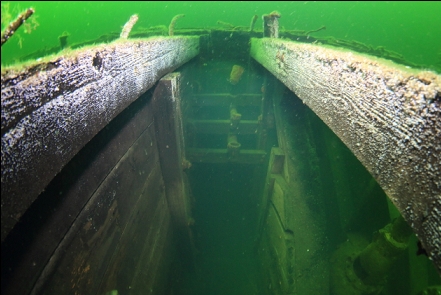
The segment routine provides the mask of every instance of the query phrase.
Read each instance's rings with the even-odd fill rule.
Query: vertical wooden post
[[[180,94],[180,73],[171,73],[162,78],[158,83],[153,95],[154,114],[156,135],[160,162],[168,205],[171,215],[177,243],[180,247],[178,250],[183,263],[188,267],[193,268],[193,244],[190,226],[192,222],[190,207],[188,188],[186,185],[186,176],[183,172],[183,163],[186,161],[184,157],[184,146]]]
[[[267,131],[268,127],[272,124],[271,119],[267,116],[272,112],[271,107],[271,103],[272,105],[270,94],[274,90],[270,87],[274,87],[274,83],[270,83],[274,79],[268,76],[269,74],[265,72],[264,82],[262,86],[262,94],[261,113],[259,117],[259,126],[258,133],[259,133],[257,145],[258,149],[265,149],[266,145],[267,135]],[[274,11],[269,14],[263,16],[263,37],[272,38],[279,38],[279,22],[278,20],[281,16],[279,12]]]
[[[275,11],[274,11],[269,14],[265,15],[263,15],[263,37],[266,38],[279,38],[279,22],[278,20],[281,16],[279,12]]]

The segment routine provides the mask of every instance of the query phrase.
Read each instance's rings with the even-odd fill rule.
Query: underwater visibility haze
[[[59,46],[59,37],[65,34],[69,34],[69,43],[74,44],[96,39],[112,32],[120,32],[121,28],[131,15],[138,14],[139,20],[133,29],[163,25],[167,26],[176,14],[185,14],[185,18],[179,21],[176,28],[203,28],[218,27],[217,20],[239,26],[248,26],[252,15],[260,16],[276,9],[282,16],[280,21],[281,29],[312,31],[323,26],[327,29],[314,34],[314,36],[331,36],[335,38],[360,42],[375,48],[379,46],[399,54],[412,63],[424,68],[441,71],[441,28],[440,24],[441,1],[409,1],[373,2],[333,1],[319,2],[301,1],[297,2],[269,1],[245,2],[233,1],[138,1],[134,2],[130,1],[56,1],[52,2],[38,1],[1,1],[1,11],[2,29],[23,10],[33,6],[36,14],[2,47],[1,54],[2,65],[7,65],[19,60],[34,52],[53,47]],[[261,27],[262,23],[260,17],[255,27]]]
[[[184,159],[177,169],[184,174],[190,200],[185,205],[190,207],[185,226],[196,254],[181,259],[189,264],[173,259],[157,269],[169,274],[164,269],[169,268],[171,279],[157,291],[149,280],[156,277],[140,266],[141,257],[153,265],[163,261],[148,250],[164,242],[165,254],[186,256],[165,242],[176,238],[174,229],[164,234],[169,215],[162,169],[158,154],[156,120],[161,114],[152,115],[155,101],[153,86],[122,111],[71,160],[39,198],[58,201],[39,204],[49,213],[63,198],[57,189],[67,183],[72,184],[83,176],[79,170],[100,159],[100,152],[126,135],[120,130],[137,129],[129,123],[141,113],[152,120],[139,137],[146,141],[129,147],[134,150],[145,144],[135,158],[123,157],[114,166],[125,167],[139,180],[144,191],[151,177],[155,185],[162,186],[150,195],[138,192],[133,196],[126,192],[135,187],[130,176],[129,185],[111,184],[113,194],[103,193],[103,201],[86,203],[104,224],[97,227],[91,217],[81,222],[83,211],[79,209],[77,225],[79,233],[66,248],[65,273],[61,271],[48,280],[46,294],[58,289],[57,281],[65,282],[71,274],[78,279],[72,287],[84,291],[91,285],[102,294],[132,294],[215,295],[326,294],[331,288],[335,295],[350,294],[342,287],[330,286],[345,266],[339,265],[339,250],[354,253],[379,237],[392,222],[409,237],[411,231],[374,178],[335,134],[307,105],[249,55],[250,35],[262,31],[262,15],[272,12],[280,13],[280,32],[301,32],[303,41],[312,38],[337,42],[348,49],[391,59],[408,67],[441,73],[441,1],[366,2],[208,1],[1,1],[2,32],[18,14],[32,7],[35,12],[1,48],[1,69],[28,61],[38,61],[46,55],[68,53],[79,47],[117,40],[124,25],[130,19],[136,22],[128,39],[138,32],[158,30],[158,35],[169,36],[168,25],[176,16],[175,37],[182,29],[203,29],[217,31],[204,41],[211,50],[201,47],[200,54],[182,65],[182,115],[184,119],[185,148],[219,153],[234,144],[251,155],[246,163],[214,156],[215,163]],[[387,265],[384,277],[378,275],[378,289],[353,294],[410,295],[425,294],[420,291],[432,284],[439,293],[441,282],[426,256],[412,254],[423,251],[418,246],[416,237],[412,234],[406,255]],[[274,100],[265,118],[268,128],[262,132],[263,102]],[[240,121],[246,134],[232,134],[232,126]],[[108,276],[99,283],[91,282],[91,274],[100,275],[106,272]],[[97,244],[103,248],[103,258],[90,254]],[[96,270],[92,261],[115,266]],[[70,275],[69,249],[76,266]],[[257,19],[254,31],[247,29],[256,14]],[[119,224],[125,214],[126,228]],[[215,128],[228,130],[228,137]],[[122,173],[109,180],[125,178]],[[283,227],[286,219],[293,228]],[[139,231],[129,234],[132,225]],[[360,270],[359,277],[370,277]],[[283,147],[277,136],[284,137]],[[283,56],[277,53],[277,58],[283,61]],[[147,280],[136,280],[145,275]]]

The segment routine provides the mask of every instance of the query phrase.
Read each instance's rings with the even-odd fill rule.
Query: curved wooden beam
[[[289,88],[322,119],[349,148],[376,179],[417,235],[430,258],[441,274],[441,89],[441,77],[435,73],[415,70],[381,59],[329,47],[263,38],[265,39],[252,39],[251,55]]]
[[[17,68],[6,68],[1,75],[1,196],[1,238],[2,242],[24,212],[53,178],[82,147],[117,115],[161,78],[198,54],[199,50],[199,37],[177,37],[173,38],[155,37],[150,39],[128,40],[119,40],[112,43],[89,47],[73,51],[61,56],[51,57],[39,62]]]

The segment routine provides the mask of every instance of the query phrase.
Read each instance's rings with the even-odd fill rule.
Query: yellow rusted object
[[[228,137],[227,142],[227,146],[228,154],[232,157],[236,157],[239,155],[240,151],[241,144],[237,141],[237,136],[234,134],[229,134]]]
[[[238,65],[234,65],[230,74],[229,82],[234,85],[236,85],[239,81],[241,78],[244,71],[244,69],[243,67]]]

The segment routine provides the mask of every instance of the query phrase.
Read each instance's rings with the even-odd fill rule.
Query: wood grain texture
[[[94,215],[88,215],[82,220],[78,216],[87,205],[90,199],[107,178],[113,176],[111,172],[116,165],[121,166],[120,160],[134,144],[141,147],[141,154],[145,154],[151,160],[139,159],[139,151],[136,158],[132,156],[130,165],[126,165],[127,171],[121,172],[126,178],[135,178],[140,176],[133,172],[136,168],[140,168],[141,173],[152,169],[157,161],[157,153],[153,124],[153,109],[150,104],[152,91],[148,91],[123,111],[102,130],[88,143],[74,157],[49,184],[25,213],[18,224],[13,229],[2,244],[2,268],[9,271],[2,273],[2,294],[27,294],[36,283],[35,289],[39,289],[53,273],[73,237],[78,231],[70,231],[71,228],[81,229],[88,218],[94,219]],[[118,200],[119,204],[117,208],[126,210],[132,195],[124,201]],[[143,133],[149,133],[145,146],[136,143]],[[149,199],[153,199],[157,196],[150,191]],[[30,247],[17,247],[17,245],[33,245]],[[149,210],[145,210],[143,214],[149,214]],[[99,211],[102,216],[108,213]],[[72,255],[78,252],[68,252]],[[158,186],[163,182],[157,181]],[[117,186],[124,185],[120,182]],[[104,201],[106,194],[103,199],[97,201]]]
[[[110,44],[99,45],[73,51],[64,55],[46,58],[42,61],[18,68],[10,68],[2,70],[1,79],[1,163],[2,167],[1,180],[1,220],[2,224],[1,239],[3,240],[24,212],[59,171],[81,148],[119,113],[135,100],[165,74],[172,71],[199,53],[199,37],[155,37],[150,39],[128,40],[119,40]]]
[[[190,227],[192,218],[191,213],[191,204],[189,190],[189,185],[186,180],[186,175],[183,171],[183,164],[185,160],[185,148],[183,130],[181,106],[181,73],[170,73],[161,79],[155,88],[152,101],[154,110],[154,117],[159,159],[164,183],[167,202],[173,226],[173,230],[174,236],[178,245],[178,255],[185,266],[189,269],[194,269],[193,261],[194,249],[191,231]]]
[[[374,177],[416,233],[437,269],[441,272],[441,97],[441,77],[435,73],[410,69],[385,60],[329,47],[263,38],[265,39],[252,39],[251,55],[280,80],[319,116],[349,148]]]

